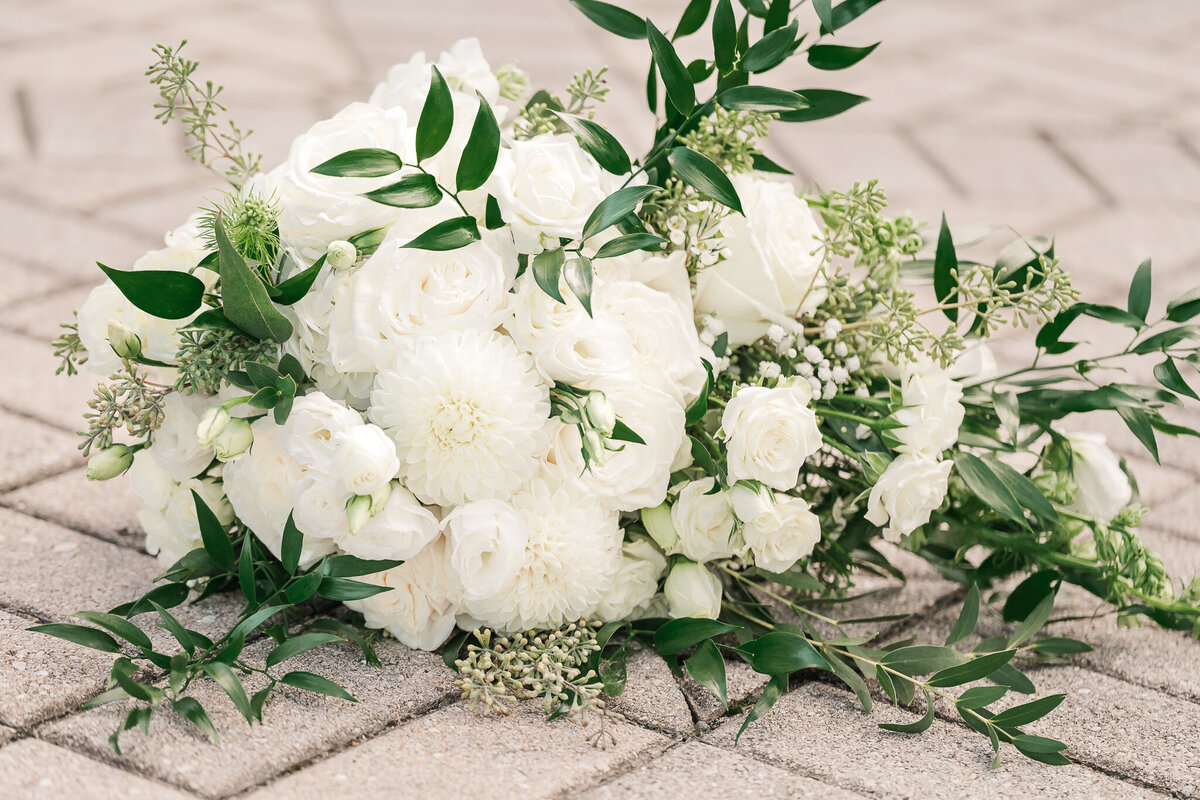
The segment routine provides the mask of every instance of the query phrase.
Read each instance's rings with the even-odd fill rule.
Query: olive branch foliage
[[[1002,325],[1037,326],[1037,355],[1030,366],[971,383],[947,502],[904,544],[966,587],[961,613],[943,645],[850,634],[845,625],[898,621],[906,614],[842,621],[817,609],[845,596],[856,568],[903,577],[872,542],[879,534],[858,503],[891,459],[886,436],[900,402],[894,386],[879,376],[848,392],[813,401],[826,447],[806,477],[814,505],[841,522],[824,534],[812,558],[781,574],[729,562],[716,565],[725,593],[720,617],[573,624],[555,631],[463,634],[448,642],[443,655],[470,701],[501,712],[508,700],[540,696],[552,714],[608,712],[603,699],[623,692],[629,646],[640,640],[729,706],[725,659],[740,659],[770,681],[746,713],[742,729],[766,713],[794,679],[817,675],[845,684],[868,712],[879,698],[924,710],[909,723],[881,725],[891,731],[919,734],[947,707],[989,742],[998,765],[1003,744],[1045,764],[1068,764],[1064,743],[1023,731],[1060,705],[1063,695],[1038,696],[1024,666],[1056,662],[1091,649],[1083,642],[1044,633],[1061,587],[1073,583],[1109,603],[1123,621],[1147,616],[1164,627],[1200,632],[1200,583],[1175,590],[1158,560],[1137,540],[1134,510],[1102,523],[1072,511],[1070,492],[1047,477],[1072,459],[1069,443],[1051,424],[1069,414],[1112,410],[1157,459],[1158,436],[1200,436],[1168,420],[1162,409],[1196,397],[1180,368],[1200,366],[1200,289],[1175,298],[1152,320],[1150,261],[1136,270],[1126,308],[1078,302],[1048,241],[1025,237],[988,265],[963,259],[943,218],[931,258],[916,257],[924,243],[912,218],[887,219],[883,194],[872,182],[810,199],[827,224],[822,256],[829,289],[810,334],[835,318],[863,353],[879,352],[894,361],[923,351],[946,363],[970,336],[985,336]],[[819,72],[852,67],[878,46],[849,46],[837,34],[882,0],[820,0],[795,6],[784,0],[690,0],[670,32],[618,5],[592,0],[568,1],[603,30],[649,46],[646,104],[658,121],[652,148],[637,160],[592,116],[604,93],[603,72],[582,74],[562,99],[537,91],[520,112],[520,130],[570,132],[603,169],[626,179],[590,216],[579,241],[561,241],[521,263],[546,293],[563,302],[563,282],[590,314],[594,261],[640,250],[658,252],[669,245],[653,209],[702,201],[704,218],[743,211],[727,168],[787,173],[756,149],[754,136],[766,125],[804,123],[842,114],[868,98],[837,90],[771,87],[769,71],[798,56]],[[260,720],[269,694],[282,684],[353,701],[349,692],[324,676],[279,666],[315,647],[350,640],[376,666],[372,634],[349,618],[325,614],[331,604],[388,590],[356,579],[401,564],[337,555],[300,567],[303,535],[290,520],[277,559],[238,521],[227,527],[194,495],[203,543],[164,572],[161,586],[106,613],[79,611],[80,624],[50,623],[33,629],[116,655],[108,690],[85,705],[133,701],[111,744],[168,705],[216,741],[219,732],[190,689],[204,675],[217,682],[248,722]],[[177,391],[243,390],[250,407],[282,424],[308,379],[295,357],[275,358],[293,326],[281,308],[302,299],[326,264],[299,265],[285,281],[271,200],[233,197],[206,221],[213,251],[200,263],[220,275],[215,289],[186,272],[104,270],[135,307],[166,320],[197,316],[180,352]],[[365,196],[398,208],[429,208],[447,199],[462,212],[414,237],[405,247],[436,251],[465,247],[504,223],[494,196],[479,220],[458,197],[487,183],[502,139],[495,114],[483,98],[453,182],[435,177],[424,163],[447,145],[455,113],[450,88],[436,67],[416,129],[415,162],[378,148],[347,151],[314,168],[319,175],[399,178]],[[160,119],[182,121],[193,157],[241,185],[258,169],[259,158],[244,151],[244,129],[218,126],[220,88],[193,78],[198,64],[161,45],[148,75],[161,92]],[[685,417],[695,464],[678,478],[712,477],[729,486],[714,422],[737,382],[727,371],[711,378]],[[214,638],[188,626],[184,605],[227,590],[240,592],[245,605],[235,624]],[[1130,345],[1104,355],[1063,359],[1079,344],[1065,336],[1084,317],[1128,329]],[[1153,387],[1107,380],[1107,366],[1134,357],[1158,359]],[[938,302],[924,309],[897,282],[905,271],[922,271],[931,279]],[[731,352],[720,335],[713,352],[752,375],[759,360],[778,356],[750,347]],[[863,270],[883,301],[865,306],[835,261]],[[1020,473],[1000,459],[1049,439],[1040,466]],[[87,356],[71,327],[54,345],[68,373]],[[677,41],[703,32],[712,54],[685,64],[675,51]],[[362,258],[379,245],[384,232],[377,228],[350,238]],[[1010,632],[979,637],[975,630],[984,612],[999,616]],[[753,133],[731,152],[719,144],[722,124]],[[151,622],[166,630],[175,644],[166,648],[145,632]],[[976,565],[963,554],[981,545],[989,555]],[[160,364],[127,357],[127,371]],[[946,322],[940,333],[927,323],[937,316]],[[615,230],[598,248],[593,237]]]

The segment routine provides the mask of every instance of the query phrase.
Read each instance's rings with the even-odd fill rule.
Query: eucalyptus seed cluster
[[[79,447],[86,457],[94,446],[103,449],[112,444],[115,432],[123,428],[135,439],[148,439],[154,430],[161,426],[165,415],[163,400],[173,389],[148,381],[148,374],[130,359],[123,359],[121,368],[111,376],[109,382],[97,384],[93,397],[87,404],[90,410],[84,414],[89,429],[78,434],[85,438]]]
[[[821,246],[826,265],[838,258],[849,260],[856,266],[868,270],[867,287],[895,285],[901,263],[912,259],[922,249],[924,242],[918,231],[921,224],[908,213],[892,219],[882,213],[887,205],[887,197],[875,179],[867,182],[857,182],[847,191],[829,190],[807,199],[808,204],[819,212],[825,225],[825,232]]]
[[[729,110],[717,105],[714,113],[700,120],[696,128],[680,137],[680,143],[704,155],[718,165],[736,174],[754,170],[754,157],[760,155],[759,140],[767,136],[769,125],[776,115],[762,112]]]
[[[278,350],[273,342],[256,340],[234,331],[214,329],[187,329],[180,332],[180,347],[176,356],[178,375],[174,388],[178,391],[188,394],[217,394],[227,380],[228,372],[242,370],[249,362],[274,362]]]
[[[720,231],[720,223],[730,213],[727,208],[702,197],[692,188],[681,181],[673,179],[668,181],[665,189],[653,195],[643,204],[642,215],[648,228],[669,241],[674,251],[684,252],[687,270],[693,274],[718,262],[723,254],[723,237]]]
[[[587,665],[602,648],[596,637],[601,624],[584,619],[557,629],[501,635],[487,629],[476,629],[473,634],[478,643],[469,645],[466,658],[455,661],[460,677],[456,682],[471,710],[486,714],[506,714],[510,712],[509,703],[542,697],[547,714],[571,713],[584,721],[589,713],[608,714],[603,697],[603,684],[596,672]]]
[[[513,135],[516,140],[530,139],[543,134],[567,132],[567,128],[555,112],[561,112],[590,119],[594,116],[596,106],[603,102],[609,90],[605,76],[608,68],[604,67],[596,71],[589,69],[575,75],[565,91],[566,101],[558,96],[540,91],[521,109],[513,126]]]
[[[88,353],[79,336],[77,322],[73,321],[69,323],[60,323],[60,327],[65,330],[52,343],[54,355],[61,362],[55,371],[56,375],[61,374],[65,371],[68,376],[77,374],[79,366],[87,362]]]

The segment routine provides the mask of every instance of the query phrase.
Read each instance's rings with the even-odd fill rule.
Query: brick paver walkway
[[[272,163],[281,159],[292,136],[366,92],[387,66],[421,48],[438,51],[460,35],[479,35],[494,64],[516,56],[539,84],[560,87],[576,67],[610,64],[614,99],[603,118],[622,135],[642,144],[649,126],[639,108],[645,46],[604,37],[561,0],[442,0],[436,3],[314,0],[119,0],[0,0],[0,489],[0,795],[7,797],[255,797],[677,797],[701,792],[714,797],[1200,797],[1200,643],[1151,627],[1118,632],[1110,617],[1059,626],[1098,645],[1085,659],[1035,676],[1042,691],[1070,691],[1070,700],[1038,729],[1071,742],[1076,766],[1053,769],[1012,757],[991,773],[987,746],[948,717],[916,739],[879,731],[875,721],[911,719],[909,712],[881,707],[876,718],[862,719],[846,693],[819,682],[801,686],[733,747],[741,712],[726,714],[693,685],[678,682],[657,656],[637,655],[608,750],[588,746],[586,733],[567,723],[544,724],[532,708],[501,720],[477,718],[452,701],[450,677],[436,656],[385,645],[385,670],[367,669],[347,650],[307,655],[316,671],[336,674],[362,701],[357,706],[286,691],[268,706],[265,725],[247,728],[223,697],[212,701],[224,745],[217,749],[165,714],[151,739],[126,733],[127,758],[114,759],[106,743],[116,710],[75,711],[104,687],[108,657],[22,630],[81,608],[107,607],[141,592],[157,569],[141,549],[133,495],[119,483],[88,485],[74,439],[88,381],[55,378],[48,341],[98,278],[92,261],[128,264],[192,211],[212,179],[181,156],[181,134],[152,120],[154,93],[141,79],[151,44],[187,37],[207,76],[228,85],[227,102]],[[1183,0],[1013,0],[967,3],[944,0],[890,0],[839,36],[848,44],[885,43],[862,67],[842,74],[796,74],[794,85],[845,88],[876,99],[840,119],[780,131],[772,146],[804,178],[830,185],[879,176],[897,203],[931,221],[945,209],[953,226],[1004,221],[1027,233],[1056,233],[1059,252],[1095,300],[1119,300],[1132,269],[1146,255],[1154,256],[1157,303],[1200,280],[1200,4]],[[1129,455],[1153,510],[1144,533],[1177,575],[1191,577],[1200,567],[1197,485],[1200,446],[1168,443],[1158,471],[1115,426],[1110,437]],[[871,599],[875,608],[923,609],[906,627],[933,640],[953,619],[954,586],[920,570],[909,584]],[[731,693],[742,708],[763,688],[761,678],[731,665]],[[190,610],[192,627],[217,626],[237,609],[219,602]],[[667,27],[683,3],[656,0],[637,4]],[[1086,600],[1066,602],[1086,614]]]

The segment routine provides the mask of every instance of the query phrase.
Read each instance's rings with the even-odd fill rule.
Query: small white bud
[[[371,511],[372,501],[370,495],[355,495],[348,500],[345,507],[350,535],[356,535],[372,516]]]
[[[777,324],[771,324],[767,330],[766,335],[769,340],[777,345],[781,344],[787,336],[786,330],[781,326]]]
[[[229,423],[231,419],[229,412],[223,405],[206,410],[197,427],[197,440],[200,446],[207,448],[212,447],[217,438]]]
[[[592,428],[583,433],[582,440],[582,444],[585,457],[588,462],[593,462],[604,463],[607,450],[605,443],[605,437]]]
[[[831,318],[826,320],[823,326],[822,335],[824,339],[835,339],[842,330],[842,324],[838,319]]]
[[[822,395],[823,399],[829,399],[833,397],[837,394],[837,385],[831,381],[824,385]]]
[[[814,364],[821,362],[824,358],[824,357],[820,349],[815,345],[810,344],[805,347],[803,353],[806,360]]]
[[[129,469],[134,459],[133,451],[127,446],[123,444],[115,444],[107,447],[93,455],[89,460],[85,475],[88,480],[107,480],[119,476]]]
[[[834,346],[834,353],[839,358],[845,358],[848,354],[848,347],[844,341],[837,341]]]
[[[640,511],[641,520],[647,531],[657,544],[666,552],[670,552],[678,542],[679,536],[672,521],[670,505],[665,502],[653,508],[645,508]]]
[[[830,381],[832,378],[832,370],[826,363],[817,368],[816,373],[817,377],[822,381]]]
[[[864,440],[871,436],[872,430],[868,425],[859,423],[854,432],[855,438],[859,440]]]
[[[797,373],[802,377],[809,378],[814,374],[814,370],[812,364],[806,362],[802,362],[796,366]]]
[[[501,97],[510,100],[517,100],[523,97],[530,87],[529,75],[518,67],[514,62],[510,61],[500,65],[496,72],[496,76]]]
[[[782,375],[780,365],[774,362],[768,361],[763,361],[759,363],[759,374],[766,379],[773,379],[778,378]]]
[[[846,383],[849,379],[849,372],[843,367],[839,365],[834,367],[832,370],[832,379],[834,383],[839,385]]]
[[[225,462],[245,452],[251,445],[253,441],[253,435],[251,423],[244,418],[231,419],[214,441],[212,446],[216,457],[220,462]]]
[[[855,389],[854,396],[865,398],[870,396],[870,390],[865,386],[860,386]]]
[[[335,240],[328,245],[326,257],[327,264],[334,270],[343,270],[351,267],[356,263],[358,256],[355,246],[348,241],[340,240]]]
[[[855,355],[846,360],[845,365],[846,370],[851,373],[857,372],[861,367],[861,362],[859,356]]]
[[[585,404],[585,412],[588,420],[594,428],[606,435],[611,434],[615,427],[616,421],[615,411],[611,402],[602,391],[594,391],[588,394]]]
[[[120,322],[115,320],[109,322],[107,330],[108,341],[114,352],[121,358],[137,358],[141,356],[143,347],[141,339],[132,329]]]

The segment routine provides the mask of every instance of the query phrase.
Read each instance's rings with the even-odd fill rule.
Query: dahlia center
[[[459,447],[467,445],[474,441],[480,427],[480,415],[478,410],[470,400],[458,398],[446,398],[441,401],[432,421],[432,431],[437,441],[444,447]]]

